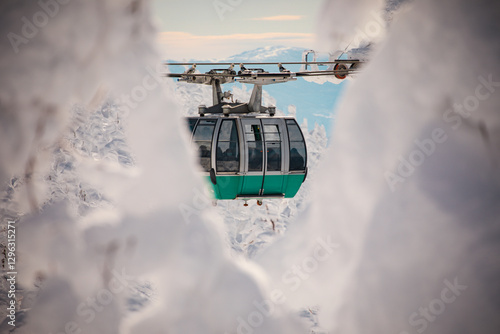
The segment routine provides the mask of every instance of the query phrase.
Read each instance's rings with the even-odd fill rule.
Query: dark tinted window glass
[[[280,136],[278,128],[278,125],[264,125],[265,140],[268,141],[280,141]]]
[[[267,170],[270,171],[280,171],[281,169],[281,143],[279,142],[268,142],[266,143],[267,147]]]
[[[262,141],[256,141],[252,142],[248,142],[248,155],[249,159],[248,164],[248,171],[262,171],[263,154],[262,149]]]
[[[290,142],[290,171],[305,170],[306,165],[306,159],[305,161],[306,153],[305,144],[302,142]]]
[[[290,143],[290,152],[289,171],[301,171],[305,170],[306,166],[306,148],[303,136],[297,124],[294,120],[286,120]]]
[[[204,171],[209,171],[211,167],[211,160],[212,138],[215,126],[216,120],[200,120],[197,125],[194,133],[193,140],[194,144],[198,147],[198,152],[200,159],[200,164]]]
[[[223,120],[219,133],[217,149],[216,155],[217,167],[217,171],[224,172],[238,172],[240,167],[240,161],[238,139],[236,124],[234,120]]]
[[[205,171],[209,171],[211,167],[210,161],[211,155],[211,142],[205,141],[194,142],[198,147],[198,152],[200,159],[200,166],[201,164],[203,170]]]
[[[245,124],[245,136],[247,141],[261,141],[262,139],[260,125],[252,124]]]
[[[286,121],[288,130],[289,138],[290,141],[302,141],[304,140],[302,136],[301,132],[296,122],[292,120],[288,120]]]
[[[264,133],[266,142],[267,152],[267,171],[281,171],[281,146],[279,129],[278,125],[274,124],[265,124],[264,127]]]
[[[195,125],[197,121],[197,119],[195,118],[188,118],[187,120],[190,132],[192,133]]]
[[[216,120],[211,121],[213,120],[208,121],[204,120],[200,120],[195,130],[194,136],[193,140],[197,141],[202,140],[206,140],[211,141],[213,133]]]

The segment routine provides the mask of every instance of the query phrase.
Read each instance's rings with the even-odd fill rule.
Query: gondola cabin
[[[191,132],[191,139],[198,151],[200,164],[207,180],[212,186],[214,198],[220,200],[278,198],[293,198],[306,178],[307,170],[307,152],[305,140],[301,130],[295,119],[291,117],[245,116],[220,117],[216,116],[192,117],[187,118],[188,125]]]

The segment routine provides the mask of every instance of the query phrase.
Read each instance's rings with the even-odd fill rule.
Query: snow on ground
[[[203,185],[197,174],[196,159],[187,147],[181,108],[192,101],[176,97],[171,81],[160,84],[150,70],[158,63],[153,46],[154,31],[146,2],[134,0],[124,7],[122,1],[74,1],[59,7],[59,12],[15,51],[8,37],[0,41],[0,144],[1,220],[22,216],[18,223],[18,260],[17,327],[14,333],[70,332],[81,328],[83,333],[152,332],[197,333],[303,333],[308,331],[338,333],[498,333],[499,227],[500,165],[499,25],[496,1],[422,0],[403,10],[374,52],[372,61],[350,86],[341,107],[326,156],[295,199],[283,202],[271,201],[258,208],[253,203],[245,210],[235,202],[221,203],[215,208],[203,200]],[[385,6],[380,2],[330,0],[322,17],[332,50],[351,31],[365,28],[372,18],[371,12]],[[2,31],[20,33],[23,23],[41,10],[37,3],[11,0],[0,5]],[[323,129],[317,126],[308,136],[310,166],[318,160],[327,139]],[[209,87],[195,86],[196,100],[210,104]],[[196,208],[189,217],[183,216],[180,207]],[[6,319],[0,326],[2,333],[12,329]],[[0,302],[7,302],[4,279]],[[243,89],[234,93],[246,97],[251,93]]]

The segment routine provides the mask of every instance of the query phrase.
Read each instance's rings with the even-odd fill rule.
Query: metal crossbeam
[[[317,76],[332,75],[346,73],[358,73],[360,69],[348,69],[344,70],[335,70],[313,71],[292,72],[288,73],[277,72],[275,73],[259,73],[237,74],[218,74],[196,73],[191,74],[181,73],[162,73],[163,76],[175,78],[202,77],[209,77],[216,78],[220,77],[231,78],[251,78],[266,77],[287,78],[305,76]]]
[[[178,78],[178,80],[190,83],[211,85],[213,92],[213,106],[209,107],[203,106],[199,106],[199,112],[202,117],[205,113],[223,114],[226,116],[233,113],[263,113],[267,112],[272,117],[275,112],[275,107],[271,106],[267,107],[262,107],[262,86],[270,84],[282,83],[295,80],[299,77],[326,76],[334,76],[340,79],[344,79],[347,75],[358,72],[360,66],[363,62],[357,59],[340,60],[320,62],[316,61],[288,62],[259,62],[237,63],[241,70],[237,72],[234,69],[235,63],[222,62],[220,63],[188,62],[179,63],[165,62],[164,65],[171,66],[191,66],[182,73],[161,73],[164,77]],[[224,99],[232,98],[231,91],[223,92],[220,86],[226,83],[231,83],[236,81],[242,83],[253,84],[254,86],[249,103],[242,104],[235,104],[224,102]],[[259,68],[248,68],[244,65],[277,65],[279,72],[269,72]],[[196,68],[201,65],[213,66],[207,73],[196,73]],[[301,67],[301,71],[293,72],[285,68],[283,65],[306,65]],[[308,65],[319,65],[328,66],[327,70],[319,70],[317,66],[313,67],[313,70],[306,70]],[[230,66],[227,68],[218,68],[218,66]]]
[[[173,65],[179,65],[184,66],[196,64],[198,66],[226,66],[242,64],[245,65],[276,65],[280,64],[285,65],[321,65],[344,64],[362,63],[364,62],[358,59],[346,60],[339,60],[341,59],[333,61],[322,61],[300,62],[218,62],[214,63],[208,62],[164,62],[163,64],[168,66]]]

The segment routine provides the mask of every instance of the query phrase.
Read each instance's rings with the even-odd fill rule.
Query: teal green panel
[[[287,179],[285,193],[285,198],[293,198],[296,194],[300,188],[304,180],[304,174],[291,174],[287,176]]]
[[[242,195],[251,195],[255,196],[259,195],[262,185],[263,180],[263,176],[261,175],[247,175],[243,177],[243,184],[241,192]]]
[[[241,195],[258,196],[262,185],[263,176],[259,175],[253,175],[241,176],[237,175],[233,176],[219,175],[217,178],[217,185],[212,184],[209,176],[204,177],[208,187],[214,198],[218,200],[230,200],[235,199],[237,195]],[[295,175],[270,175],[266,176],[264,192],[264,195],[285,194],[284,198],[293,198],[301,186],[304,179],[304,174],[297,174]]]
[[[238,194],[241,188],[241,184],[243,181],[243,176],[235,175],[219,175],[215,178],[217,179],[217,184],[214,188],[218,188],[218,195],[217,199],[235,199]]]
[[[265,175],[264,179],[263,194],[266,195],[270,195],[283,194],[283,180],[285,176],[281,175]]]
[[[205,180],[210,193],[215,199],[220,199],[220,193],[218,187],[214,185],[213,184],[210,179],[210,176],[205,176],[204,179]]]

